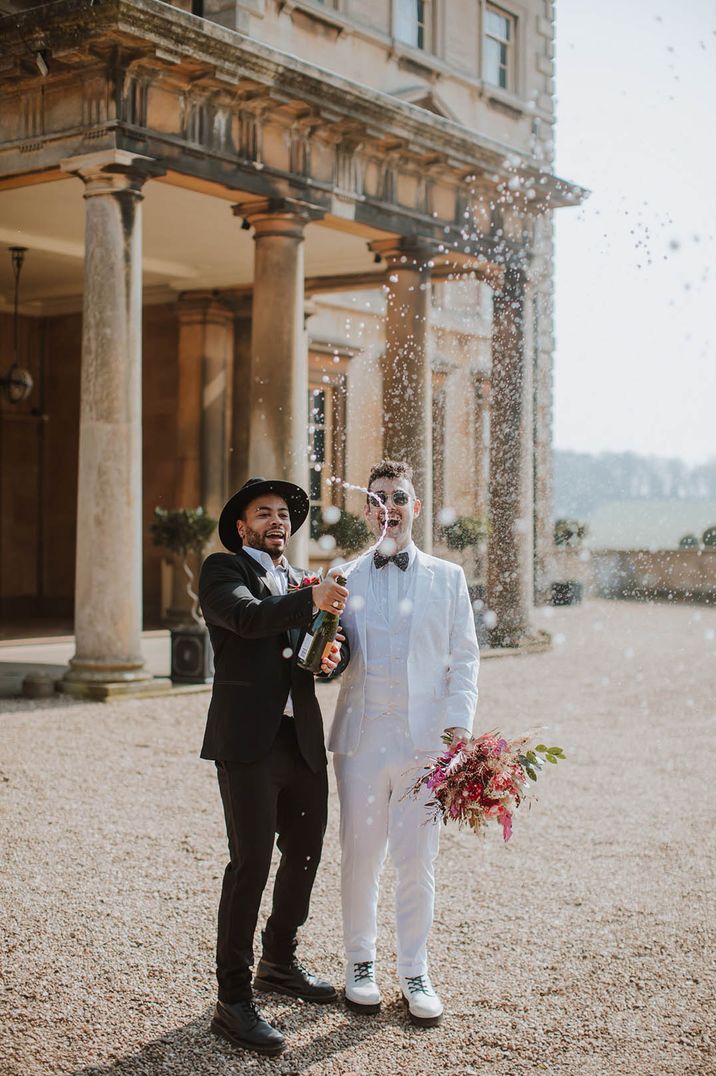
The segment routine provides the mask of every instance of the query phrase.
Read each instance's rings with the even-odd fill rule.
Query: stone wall
[[[553,0],[501,0],[499,8],[515,18],[514,84],[509,91],[485,83],[482,48],[486,0],[431,0],[425,48],[417,48],[396,39],[392,13],[395,5],[389,0],[338,0],[334,3],[317,0],[204,0],[205,18],[360,83],[423,105],[503,144],[527,150],[537,127],[551,128],[554,115],[553,56]],[[191,12],[191,0],[172,0],[175,6]]]
[[[689,601],[716,603],[716,550],[599,550],[595,551],[555,550],[552,559],[552,575],[554,580],[564,582],[572,580],[582,584],[586,596],[614,598]]]
[[[20,361],[31,371],[36,384],[29,401],[13,408],[7,402],[0,403],[0,612],[7,617],[71,616],[74,595],[81,334],[81,314],[73,313],[42,319],[22,318]],[[144,464],[143,516],[147,529],[156,504],[174,507],[176,481],[177,337],[175,308],[172,303],[144,308]],[[160,602],[160,551],[153,547],[145,528],[144,551],[145,611],[149,620],[157,616]],[[6,348],[11,340],[11,318],[0,314],[0,369],[5,370],[11,360]]]

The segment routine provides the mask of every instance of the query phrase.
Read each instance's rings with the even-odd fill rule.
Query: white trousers
[[[376,960],[377,914],[380,874],[388,849],[396,871],[396,933],[399,976],[414,976],[427,972],[427,943],[433,920],[434,896],[434,863],[439,847],[439,823],[433,822],[425,805],[431,795],[424,788],[420,797],[404,796],[425,763],[425,756],[416,753],[408,729],[407,717],[385,716],[365,722],[356,754],[333,756],[340,800],[341,884],[346,963]]]

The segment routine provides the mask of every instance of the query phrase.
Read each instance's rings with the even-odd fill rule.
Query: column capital
[[[234,312],[230,305],[223,301],[221,296],[211,291],[180,292],[176,305],[177,315],[181,324],[204,323],[208,322],[223,323],[233,321]]]
[[[434,258],[439,249],[438,243],[421,237],[407,238],[395,236],[368,242],[368,249],[374,254],[385,260],[389,269],[403,268],[420,271],[427,274],[433,268]]]
[[[156,159],[128,151],[116,149],[112,149],[63,159],[59,164],[62,170],[83,180],[85,184],[85,197],[127,190],[136,195],[141,195],[141,188],[147,179],[165,174],[166,168]]]
[[[277,197],[236,204],[232,207],[234,215],[243,218],[247,225],[254,228],[254,238],[275,235],[290,237],[303,240],[305,226],[310,222],[321,219],[325,214],[324,210],[313,204],[290,198]]]

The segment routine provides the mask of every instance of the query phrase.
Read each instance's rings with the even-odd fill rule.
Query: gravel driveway
[[[536,621],[555,635],[549,654],[485,660],[481,674],[480,730],[499,726],[507,734],[547,725],[546,739],[563,746],[569,759],[540,781],[538,802],[516,814],[514,838],[505,846],[497,829],[483,842],[466,833],[443,831],[431,968],[447,1009],[442,1027],[432,1030],[410,1028],[399,1000],[392,932],[392,872],[387,868],[381,906],[381,981],[385,1003],[378,1018],[355,1017],[340,1004],[319,1008],[275,998],[263,1005],[267,1016],[285,1031],[291,1048],[276,1061],[256,1059],[210,1037],[215,912],[227,848],[213,766],[198,759],[207,695],[97,704],[68,701],[3,701],[0,722],[1,911],[4,940],[0,957],[0,1073],[6,1076],[271,1073],[354,1074],[562,1074],[632,1076],[716,1073],[715,871],[716,609],[596,602],[579,608],[539,612]],[[334,785],[329,832],[300,955],[316,970],[342,980],[336,805]],[[329,716],[336,688],[323,686],[320,697]]]

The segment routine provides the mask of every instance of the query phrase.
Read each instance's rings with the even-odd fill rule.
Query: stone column
[[[130,685],[150,678],[142,653],[142,469],[141,352],[142,308],[141,257],[141,189],[146,178],[161,171],[155,161],[126,151],[115,150],[63,160],[62,169],[82,179],[85,186],[85,274],[83,310],[75,608],[76,653],[64,678],[65,689],[73,693],[102,694],[102,686]]]
[[[233,312],[212,294],[199,292],[183,294],[178,305],[179,335],[179,385],[177,506],[188,508],[203,506],[207,513],[217,518],[228,496],[228,464],[232,406],[233,358]]]
[[[235,214],[245,219],[254,228],[255,252],[252,312],[249,440],[248,447],[248,475],[289,480],[308,491],[307,418],[308,414],[308,367],[307,344],[304,326],[304,273],[303,242],[306,223],[321,217],[321,211],[291,199],[268,199],[234,207]],[[308,526],[307,522],[290,544],[290,560],[298,566],[308,567]]]
[[[478,373],[474,378],[473,385],[475,408],[474,418],[475,426],[474,444],[475,512],[478,517],[487,518],[489,507],[488,489],[489,479],[490,408],[490,378]]]
[[[432,551],[433,488],[432,427],[432,376],[427,345],[431,294],[430,278],[432,246],[424,241],[395,239],[373,241],[368,247],[386,260],[388,271],[383,387],[384,454],[386,458],[407,460],[413,466],[415,491],[422,503],[422,512],[414,527],[415,543],[426,552]]]
[[[487,605],[497,618],[490,634],[494,646],[517,646],[531,636],[530,617],[533,601],[532,452],[531,410],[531,365],[525,353],[525,277],[521,270],[508,267],[501,287],[494,292],[493,303],[489,499],[491,528],[488,541]]]
[[[233,313],[213,292],[199,291],[182,294],[177,304],[178,334],[178,403],[177,418],[176,483],[173,507],[194,508],[200,505],[217,520],[228,495],[229,444],[232,406],[231,393],[233,358]],[[192,602],[187,591],[187,578],[179,558],[173,558],[172,601],[166,617],[171,625],[191,622]],[[202,559],[190,554],[189,563],[195,574],[194,588]],[[215,533],[206,553],[223,548]]]
[[[251,310],[252,300],[249,294],[236,301],[234,307],[234,355],[232,409],[232,427],[229,466],[229,485],[232,492],[236,491],[250,478],[249,467],[250,419],[251,413],[249,396],[251,383]]]

